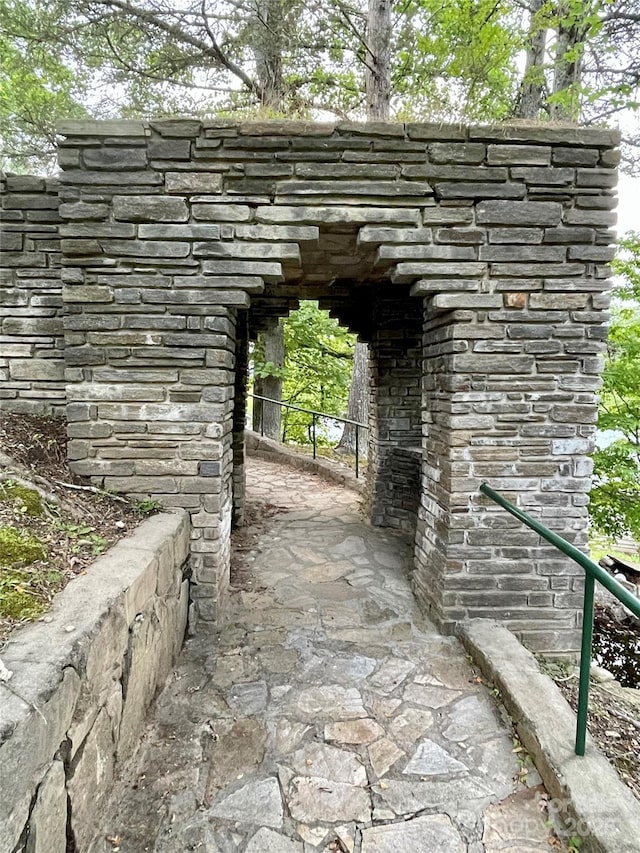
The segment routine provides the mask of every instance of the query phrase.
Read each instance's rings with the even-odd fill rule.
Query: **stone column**
[[[593,449],[601,353],[606,332],[599,307],[603,297],[589,292],[587,280],[555,280],[564,292],[533,293],[534,281],[499,281],[493,294],[441,294],[425,299],[425,368],[423,382],[423,427],[424,455],[422,498],[417,529],[414,586],[417,596],[440,627],[450,631],[465,616],[498,618],[532,648],[555,654],[572,654],[579,646],[582,570],[538,536],[477,492],[483,480],[576,546],[586,548],[591,462],[586,455]]]
[[[422,352],[421,329],[422,322],[420,306],[400,284],[391,288],[380,286],[375,290],[373,333],[370,348],[370,375],[371,390],[370,413],[369,462],[367,481],[367,503],[373,524],[392,527],[414,535],[420,485],[421,432],[420,391]]]
[[[58,180],[31,176],[0,174],[0,193],[2,208],[0,220],[0,378],[0,408],[8,411],[60,415],[64,413],[65,398],[60,257]]]
[[[246,482],[245,459],[245,428],[247,404],[248,356],[249,348],[248,311],[238,311],[237,338],[234,396],[233,431],[233,517],[232,522],[234,527],[241,526],[244,521]]]

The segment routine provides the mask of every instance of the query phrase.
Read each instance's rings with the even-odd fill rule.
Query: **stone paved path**
[[[231,621],[217,642],[205,635],[190,639],[170,681],[158,701],[139,752],[119,784],[106,811],[103,830],[91,851],[178,853],[194,849],[207,853],[307,853],[318,850],[363,853],[537,853],[550,850],[536,771],[525,774],[514,750],[509,726],[490,692],[477,679],[456,639],[441,636],[417,613],[406,577],[411,548],[402,537],[364,524],[357,511],[357,496],[306,474],[252,459],[249,468],[249,496],[281,506],[246,558],[253,571],[252,588],[233,595]]]

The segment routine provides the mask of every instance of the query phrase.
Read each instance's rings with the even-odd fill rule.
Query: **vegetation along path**
[[[485,853],[558,850],[545,819],[545,794],[534,771],[524,762],[500,707],[473,670],[456,638],[440,636],[416,611],[407,577],[411,548],[404,538],[362,522],[355,495],[310,475],[253,459],[248,470],[252,518],[260,507],[262,520],[240,534],[234,561],[236,586],[232,595],[230,622],[217,639],[202,634],[188,640],[178,665],[156,705],[140,749],[117,785],[91,853],[114,850],[174,853],[197,849],[209,853],[307,853],[314,851],[445,853]]]

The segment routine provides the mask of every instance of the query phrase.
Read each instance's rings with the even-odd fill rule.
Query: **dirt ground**
[[[46,618],[46,611],[54,595],[80,574],[105,550],[136,527],[144,516],[156,508],[152,501],[135,504],[124,498],[103,492],[70,471],[66,462],[66,424],[61,419],[4,413],[0,422],[0,648],[5,643],[10,631],[24,622]]]

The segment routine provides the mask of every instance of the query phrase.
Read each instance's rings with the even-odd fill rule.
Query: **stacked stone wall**
[[[373,313],[373,330],[370,347],[370,430],[367,502],[372,524],[397,528],[411,535],[415,534],[420,491],[421,452],[422,438],[421,431],[422,317],[406,286],[394,285],[377,288]]]
[[[88,570],[56,597],[47,621],[25,626],[12,635],[1,655],[12,676],[8,687],[0,686],[0,850],[60,853],[65,850],[86,851],[91,846],[117,773],[136,749],[152,699],[171,671],[184,639],[188,605],[188,581],[183,579],[189,551],[189,523],[185,512],[156,515],[94,562]]]
[[[19,175],[0,175],[0,378],[0,407],[14,411],[46,414],[53,413],[62,414],[65,406],[64,363],[60,269],[60,252],[58,200],[58,184],[57,180]]]
[[[251,335],[306,298],[316,298],[372,345],[374,356],[373,423],[369,499],[375,521],[409,527],[416,507],[407,502],[411,473],[408,455],[418,440],[418,412],[422,421],[422,467],[414,581],[418,597],[445,629],[466,615],[497,615],[535,646],[562,652],[576,647],[580,585],[573,569],[477,495],[484,478],[581,547],[586,542],[586,508],[601,358],[606,332],[608,262],[612,255],[618,137],[610,131],[538,126],[455,127],[386,123],[313,125],[300,123],[169,120],[155,122],[68,123],[61,127],[61,217],[70,452],[75,469],[110,487],[139,494],[150,493],[192,512],[194,575],[199,615],[215,619],[226,584],[235,459],[241,459],[240,418],[244,400],[234,372],[243,360],[245,310]],[[236,505],[241,506],[241,474],[235,477]],[[403,323],[392,328],[399,304]]]

